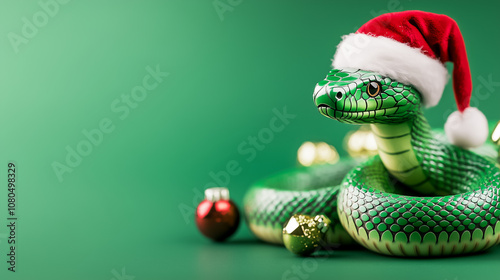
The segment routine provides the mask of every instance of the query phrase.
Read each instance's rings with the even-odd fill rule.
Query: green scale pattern
[[[347,175],[339,199],[339,214],[344,217],[343,223],[346,228],[351,229],[354,239],[367,247],[380,253],[386,253],[378,248],[380,241],[388,241],[398,249],[388,249],[390,254],[404,256],[408,255],[417,256],[455,254],[460,254],[467,250],[478,251],[491,247],[499,242],[500,220],[499,187],[500,182],[500,173],[491,168],[485,170],[492,170],[489,176],[483,176],[483,187],[479,187],[466,193],[446,196],[428,197],[422,197],[391,193],[391,189],[396,190],[405,190],[403,186],[398,186],[398,182],[393,180],[385,170],[381,160],[377,156],[360,165]],[[361,230],[367,235],[364,239],[360,235]],[[485,240],[484,244],[480,244],[479,240]],[[438,248],[435,252],[432,248]]]
[[[483,155],[451,145],[442,134],[431,130],[420,108],[421,98],[419,92],[414,87],[400,83],[377,73],[355,69],[332,69],[324,80],[317,84],[313,97],[315,104],[323,115],[341,122],[353,124],[381,124],[397,130],[404,126],[410,129],[406,136],[384,137],[384,143],[400,145],[404,151],[394,153],[383,160],[378,155],[358,164],[353,160],[333,165],[310,167],[292,171],[261,181],[251,188],[245,198],[245,213],[251,229],[260,239],[281,244],[281,227],[291,215],[298,213],[312,215],[323,214],[330,218],[334,227],[326,238],[328,243],[348,243],[354,240],[372,251],[395,256],[437,256],[463,254],[485,250],[500,242],[500,170],[493,155]],[[433,193],[419,193],[418,185],[401,183],[384,164],[404,164],[401,154],[410,153],[416,158],[406,163],[416,163],[423,173],[424,184],[431,184]],[[380,93],[368,95],[367,87],[374,82],[380,86]],[[395,137],[407,140],[387,140]]]
[[[479,156],[467,150],[459,148],[446,142],[439,140],[442,136],[437,133],[432,132],[426,120],[421,113],[415,117],[412,129],[412,146],[423,168],[429,176],[432,183],[438,191],[445,193],[454,194],[465,193],[471,189],[480,187],[487,183],[482,181],[486,178],[490,179],[497,178],[497,174],[498,170],[495,166],[495,160]]]

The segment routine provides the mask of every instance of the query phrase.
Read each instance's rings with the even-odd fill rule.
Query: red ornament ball
[[[200,232],[207,237],[215,241],[223,241],[232,235],[237,230],[240,220],[240,214],[234,202],[229,199],[229,192],[227,188],[210,188],[205,191],[205,199],[198,205],[195,218],[197,226]]]

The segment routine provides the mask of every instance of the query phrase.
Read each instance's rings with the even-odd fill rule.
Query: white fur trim
[[[431,107],[437,105],[442,95],[445,86],[448,80],[448,73],[446,67],[438,60],[432,58],[421,52],[421,50],[386,37],[376,37],[369,35],[358,33],[353,33],[342,37],[342,42],[338,45],[337,50],[334,56],[333,67],[337,69],[348,68],[353,68],[376,72],[394,79],[399,82],[413,85],[423,96],[423,104],[427,107]]]
[[[453,112],[448,118],[445,124],[445,131],[448,138],[451,143],[464,148],[468,148],[477,147],[483,144],[487,140],[489,132],[488,129],[488,123],[484,114],[478,109],[470,106],[461,113],[458,111]]]

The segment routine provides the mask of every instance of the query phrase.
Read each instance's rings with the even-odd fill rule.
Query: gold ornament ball
[[[308,166],[320,164],[333,164],[339,161],[339,155],[336,149],[332,146],[324,142],[313,142],[307,141],[302,144],[299,148],[297,154],[297,159],[299,163],[303,166]]]
[[[495,127],[492,133],[491,138],[491,139],[495,144],[500,145],[500,120]]]
[[[491,135],[491,139],[495,144],[499,146],[498,154],[497,158],[497,162],[500,163],[500,120],[496,125]]]
[[[285,224],[283,228],[283,241],[286,248],[291,252],[298,255],[305,256],[311,255],[315,251],[317,250],[326,233],[330,227],[331,221],[323,215],[318,215],[314,217],[300,214],[294,214]]]

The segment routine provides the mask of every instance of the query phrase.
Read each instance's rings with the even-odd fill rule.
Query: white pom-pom
[[[484,114],[479,109],[472,107],[470,107],[465,109],[462,113],[458,111],[453,112],[448,118],[445,124],[445,132],[450,142],[455,145],[466,148],[478,147],[485,143],[488,137],[488,123]]]

